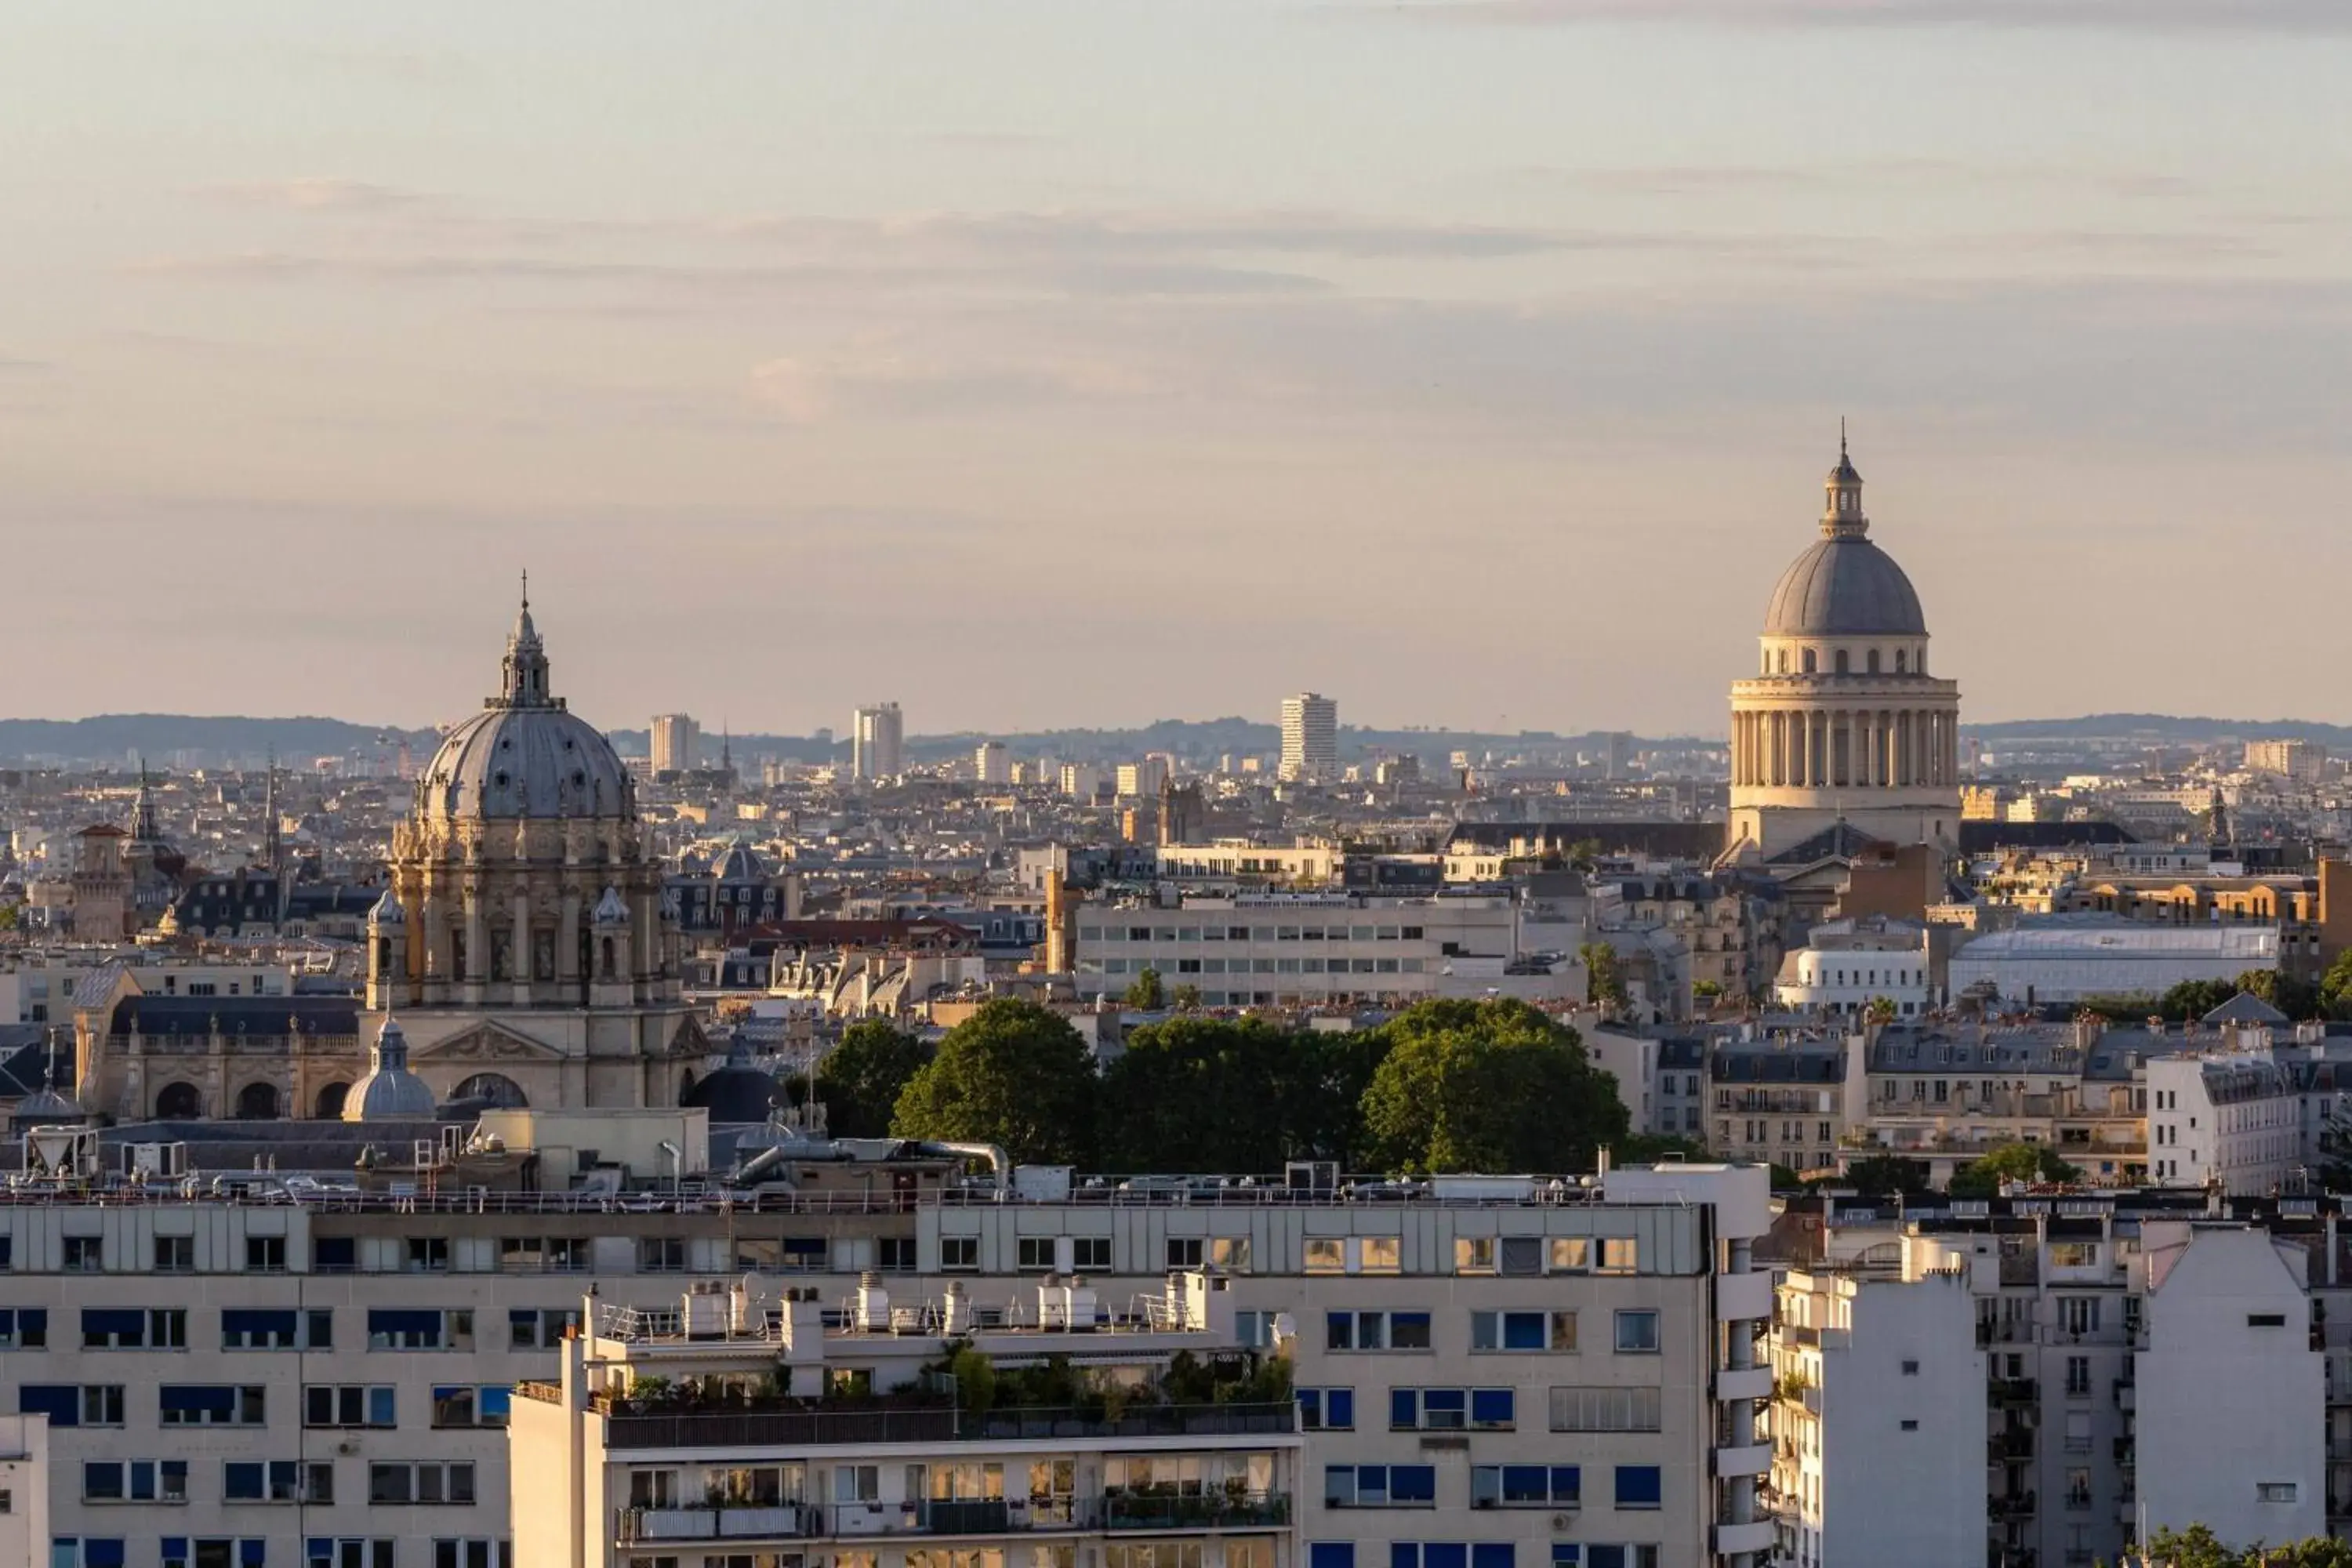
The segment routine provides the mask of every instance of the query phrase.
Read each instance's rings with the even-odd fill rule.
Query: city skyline
[[[721,7],[693,31],[621,8],[569,12],[567,29],[426,5],[356,23],[251,3],[120,31],[64,11],[26,24],[0,125],[44,154],[8,176],[24,237],[0,267],[0,511],[25,581],[20,637],[82,649],[7,705],[26,717],[135,711],[334,712],[417,724],[470,693],[481,643],[527,563],[582,711],[631,728],[681,703],[779,733],[834,726],[866,693],[898,691],[934,731],[1135,723],[1165,714],[1272,713],[1285,690],[1332,690],[1365,722],[1722,734],[1724,681],[1752,660],[1762,582],[1805,541],[1840,414],[1850,414],[1880,536],[1927,585],[1938,658],[1986,720],[2127,710],[2352,718],[2327,675],[2345,657],[2324,586],[2352,565],[2331,506],[2346,490],[2347,202],[2343,24],[2320,7],[1809,4],[1525,4],[1003,7],[946,19],[897,6]],[[196,599],[233,593],[239,614],[142,614],[87,584],[93,551]],[[1105,594],[1105,574],[1150,559],[1153,593]],[[2294,559],[2241,588],[2214,568]],[[759,648],[770,627],[790,647],[785,679]],[[2032,106],[2014,127],[1981,113],[1988,100]]]

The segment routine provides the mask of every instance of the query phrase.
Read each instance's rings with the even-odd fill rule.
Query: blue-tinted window
[[[1348,1388],[1333,1388],[1325,1391],[1324,1422],[1328,1429],[1348,1430],[1354,1427],[1353,1399],[1352,1390]]]
[[[18,1407],[21,1414],[47,1415],[52,1427],[79,1426],[81,1402],[79,1389],[75,1385],[29,1384],[19,1385]]]
[[[1515,1390],[1504,1388],[1471,1390],[1470,1416],[1473,1426],[1492,1429],[1515,1426]]]
[[[1553,1568],[1581,1568],[1583,1562],[1582,1549],[1579,1543],[1566,1542],[1554,1542],[1552,1548],[1552,1559]]]
[[[1547,1316],[1541,1312],[1509,1312],[1503,1314],[1503,1349],[1514,1351],[1542,1351],[1547,1345]]]
[[[1419,1391],[1409,1388],[1398,1388],[1391,1391],[1391,1426],[1392,1429],[1406,1430],[1416,1428],[1419,1424]]]
[[[1620,1509],[1656,1509],[1662,1505],[1662,1483],[1660,1468],[1655,1466],[1621,1466],[1615,1470],[1615,1506]]]
[[[1391,1502],[1399,1504],[1430,1504],[1434,1502],[1434,1466],[1400,1466],[1389,1467],[1389,1496]]]
[[[1471,1551],[1471,1568],[1514,1568],[1514,1548],[1511,1542],[1479,1542],[1473,1544]]]
[[[1355,1568],[1355,1547],[1353,1542],[1311,1542],[1309,1549],[1308,1568]]]
[[[1322,1428],[1322,1392],[1315,1389],[1299,1389],[1297,1394],[1302,1429],[1311,1430]]]
[[[1422,1568],[1468,1568],[1468,1553],[1466,1544],[1460,1542],[1424,1542],[1422,1549]]]

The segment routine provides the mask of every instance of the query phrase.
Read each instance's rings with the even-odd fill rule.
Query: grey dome
[[[430,1089],[407,1068],[407,1050],[404,1035],[395,1020],[387,1016],[371,1054],[371,1070],[346,1092],[341,1119],[349,1122],[395,1120],[431,1120],[436,1113],[436,1099]]]
[[[483,711],[449,731],[421,776],[417,790],[420,812],[428,820],[602,818],[634,816],[634,787],[630,776],[606,737],[549,694],[547,659],[526,602],[508,642],[502,694],[488,700]]]
[[[715,866],[711,874],[716,880],[722,882],[745,882],[761,880],[765,875],[765,868],[759,855],[747,845],[739,841],[731,846]]]
[[[1890,556],[1864,536],[1850,535],[1821,539],[1786,570],[1770,601],[1763,634],[1792,637],[1927,636],[1920,602],[1907,576]]]

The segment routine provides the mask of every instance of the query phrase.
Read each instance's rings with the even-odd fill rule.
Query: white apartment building
[[[1787,953],[1775,984],[1775,999],[1780,1006],[1797,1011],[1861,1015],[1882,998],[1892,1003],[1899,1017],[1916,1017],[1929,1012],[1935,999],[1928,933],[1923,929],[1913,931],[1907,943],[1896,933],[1880,937],[1855,932],[1832,938],[1817,932],[1811,944]]]
[[[1013,783],[1013,767],[1008,749],[1000,742],[989,741],[982,742],[974,751],[974,778],[982,785],[1008,785]]]
[[[1958,1270],[1902,1279],[1823,1269],[1793,1269],[1781,1279],[1774,1339],[1773,1500],[1780,1533],[1780,1560],[1797,1568],[1874,1568],[1895,1563],[1971,1564],[1984,1550],[1987,1513],[1985,1478],[1985,1356],[1974,1347],[1975,1308],[1965,1277]]]
[[[1099,769],[1091,764],[1074,763],[1063,763],[1058,769],[1058,788],[1061,795],[1074,799],[1091,800],[1099,791],[1101,777]]]
[[[1334,700],[1311,691],[1284,699],[1281,710],[1281,749],[1278,777],[1286,782],[1330,783],[1339,780],[1337,703]]]
[[[49,1499],[52,1478],[48,1457],[47,1422],[39,1415],[0,1415],[0,1562],[30,1565],[41,1563],[52,1547],[49,1521]]]
[[[904,772],[904,735],[903,716],[899,705],[895,701],[853,710],[851,774],[856,780],[867,781],[895,778]]]
[[[829,1328],[818,1291],[788,1287],[776,1302],[741,1284],[693,1293],[658,1312],[586,1300],[589,1331],[563,1343],[558,1381],[522,1385],[509,1434],[518,1490],[552,1505],[516,1511],[517,1568],[674,1568],[734,1561],[921,1568],[964,1563],[1076,1568],[1079,1559],[1132,1568],[1295,1568],[1302,1447],[1297,1404],[1285,1394],[1255,1403],[1170,1394],[1163,1382],[1181,1355],[1243,1376],[1255,1358],[1236,1338],[1231,1278],[1193,1271],[1171,1275],[1164,1289],[1108,1304],[1084,1281],[1051,1275],[1021,1284],[983,1317],[959,1283],[931,1301],[895,1300],[876,1281],[859,1287],[845,1320]],[[942,1382],[936,1370],[961,1350],[1010,1376],[1061,1360],[1079,1371],[1060,1382],[1095,1402],[1041,1405],[1024,1398],[972,1406],[978,1392]]]
[[[655,773],[692,771],[699,765],[700,731],[696,721],[685,712],[656,715],[650,722],[650,764]]]
[[[1171,777],[1169,759],[1155,753],[1138,762],[1118,764],[1115,775],[1116,795],[1120,798],[1131,800],[1152,799],[1157,797]]]
[[[1500,986],[1517,954],[1517,904],[1509,896],[1384,897],[1334,893],[1180,896],[1174,902],[1083,905],[1076,923],[1076,988],[1083,1000],[1121,994],[1148,969],[1167,985],[1195,985],[1209,1006],[1313,1005],[1350,999],[1410,1000],[1441,994],[1478,994]]]
[[[10,1414],[48,1417],[54,1484],[49,1532],[84,1568],[506,1568],[514,1531],[506,1428],[517,1383],[562,1383],[561,1348],[583,1296],[658,1310],[695,1282],[723,1293],[744,1277],[814,1293],[828,1335],[852,1325],[866,1273],[907,1303],[942,1299],[957,1284],[985,1310],[1047,1273],[1084,1275],[1106,1313],[1165,1288],[1168,1272],[1210,1268],[1231,1280],[1236,1339],[1262,1346],[1288,1321],[1307,1454],[1295,1518],[1307,1562],[1378,1568],[1393,1542],[1467,1552],[1528,1568],[1752,1567],[1773,1538],[1754,1500],[1768,1455],[1753,1430],[1770,1373],[1754,1366],[1749,1326],[1770,1315],[1770,1280],[1747,1261],[1770,1217],[1761,1169],[1685,1167],[1612,1171],[1592,1186],[1524,1178],[1471,1180],[1403,1201],[1349,1195],[1327,1184],[1017,1200],[1028,1184],[966,1192],[948,1182],[956,1158],[875,1161],[844,1148],[769,1159],[770,1187],[726,1199],[440,1190],[269,1202],[151,1183],[134,1203],[29,1186],[0,1212],[0,1361]],[[801,1568],[884,1568],[838,1549],[803,1557]],[[704,1546],[678,1544],[679,1568],[704,1568]]]
[[[2321,1142],[2332,1118],[2346,1112],[2352,1088],[2352,1042],[2328,1039],[2316,1025],[2298,1026],[2293,1042],[2274,1041],[2272,1028],[2254,1027],[2225,1029],[2220,1048],[2153,1059],[2147,1066],[2149,1174],[2157,1182],[2168,1186],[2213,1187],[2232,1197],[2312,1191],[2315,1171],[2327,1158]]]

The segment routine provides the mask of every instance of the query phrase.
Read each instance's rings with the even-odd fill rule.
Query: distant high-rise
[[[986,785],[1009,784],[1013,780],[1013,768],[1007,748],[1001,742],[988,741],[981,743],[976,749],[974,761],[975,777],[980,784]]]
[[[1328,782],[1338,776],[1337,707],[1336,700],[1309,691],[1284,700],[1281,711],[1282,748],[1278,776],[1285,781]]]
[[[698,765],[699,730],[694,719],[686,713],[656,715],[651,722],[651,767],[656,773],[691,771]]]
[[[896,701],[855,710],[852,742],[852,774],[860,781],[895,777],[903,772],[903,716]]]

